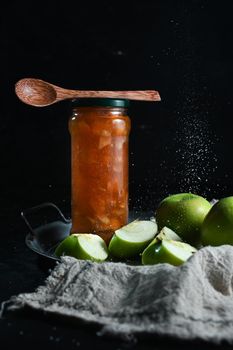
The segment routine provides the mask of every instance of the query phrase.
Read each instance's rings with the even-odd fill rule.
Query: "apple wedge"
[[[169,228],[165,226],[165,228],[164,226],[156,237],[155,239],[160,240],[160,241],[164,239],[178,241],[182,241],[181,237],[177,235],[174,231]]]
[[[150,243],[146,248],[146,249],[150,247],[148,246],[154,245],[161,242],[164,239],[178,241],[182,242],[182,239],[172,230],[165,226],[162,229]]]
[[[165,240],[170,240],[182,242],[182,240],[174,231],[169,228],[165,226],[166,227],[163,227],[159,233],[151,242],[145,249],[142,254],[142,264],[154,264],[152,263],[154,262],[150,263],[151,257],[153,261],[154,247],[154,246],[160,244],[162,240],[167,239]]]
[[[172,240],[164,239],[160,241],[159,239],[155,240],[142,252],[142,265],[151,265],[161,263],[168,263],[177,266],[183,263],[194,254],[197,250],[193,247],[186,243]]]
[[[112,256],[119,258],[130,258],[135,256],[142,252],[145,247],[152,241],[155,236],[157,232],[157,225],[155,222],[147,220],[136,220],[129,224],[115,231],[115,232],[109,244],[109,251]]]
[[[76,259],[89,260],[99,262],[106,260],[108,256],[108,250],[106,245],[103,239],[97,235],[86,233],[82,234],[73,234],[69,236],[59,244],[55,251],[55,255],[59,257],[62,255],[67,255],[72,256],[78,258]]]

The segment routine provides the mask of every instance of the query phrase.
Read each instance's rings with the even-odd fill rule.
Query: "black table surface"
[[[0,152],[0,303],[20,293],[33,291],[43,283],[53,265],[48,261],[41,259],[25,245],[25,237],[28,231],[20,215],[21,210],[46,202],[54,202],[68,217],[70,213],[71,184],[70,177],[70,140],[67,126],[70,113],[69,101],[44,108],[35,108],[22,104],[14,94],[14,84],[22,77],[37,77],[68,88],[105,90],[128,89],[158,89],[163,100],[159,103],[132,102],[129,111],[132,123],[130,139],[130,165],[129,169],[130,209],[143,211],[154,210],[161,199],[171,193],[194,192],[210,199],[233,195],[232,131],[233,96],[233,45],[232,1],[196,0],[171,0],[122,2],[118,1],[79,2],[67,0],[66,2],[48,1],[44,7],[43,2],[9,1],[1,9],[1,57]],[[168,347],[177,348],[204,349],[212,348],[212,344],[202,343],[178,342],[173,339],[154,339],[128,343],[118,339],[107,339],[97,335],[98,330],[82,324],[72,326],[31,313],[5,315],[0,321],[0,349],[6,349],[15,347],[39,349],[43,348],[98,349],[162,349]]]

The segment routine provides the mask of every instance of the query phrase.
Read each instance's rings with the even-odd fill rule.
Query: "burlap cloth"
[[[45,315],[53,315],[62,317],[67,321],[76,320],[99,325],[103,334],[125,337],[130,335],[157,336],[170,336],[181,339],[204,340],[218,343],[224,340],[233,344],[233,247],[227,245],[219,247],[207,247],[200,250],[185,263],[179,267],[175,267],[168,264],[162,264],[151,266],[132,266],[122,263],[94,263],[86,261],[79,261],[70,257],[63,257],[61,262],[53,270],[43,285],[34,292],[13,296],[5,309],[13,311],[27,307],[34,310],[42,310]]]

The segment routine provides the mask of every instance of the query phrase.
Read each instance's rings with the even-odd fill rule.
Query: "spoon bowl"
[[[123,91],[93,91],[73,90],[65,89],[39,79],[29,78],[25,78],[18,81],[15,86],[15,90],[16,94],[21,101],[29,105],[38,107],[42,107],[47,106],[66,99],[81,98],[114,98],[134,100],[151,101],[160,101],[160,96],[158,91],[152,90]]]
[[[52,85],[44,81],[38,79],[26,78],[17,82],[15,86],[15,91],[20,100],[25,103],[31,105],[39,107],[47,106],[52,104],[56,102],[57,95],[56,90]]]

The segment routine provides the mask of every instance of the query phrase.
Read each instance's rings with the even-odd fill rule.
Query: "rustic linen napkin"
[[[224,340],[233,344],[233,247],[226,245],[219,247],[207,247],[200,250],[185,263],[181,266],[175,267],[168,264],[162,264],[151,266],[132,266],[122,263],[95,263],[84,261],[79,261],[70,257],[63,257],[47,279],[44,286],[40,286],[34,293],[27,293],[12,297],[7,309],[12,311],[29,307],[35,310],[41,310],[47,315],[61,316],[67,320],[80,320],[86,323],[94,323],[101,326],[101,334],[105,334],[126,337],[131,335],[170,336],[181,339],[204,340],[218,343]]]

